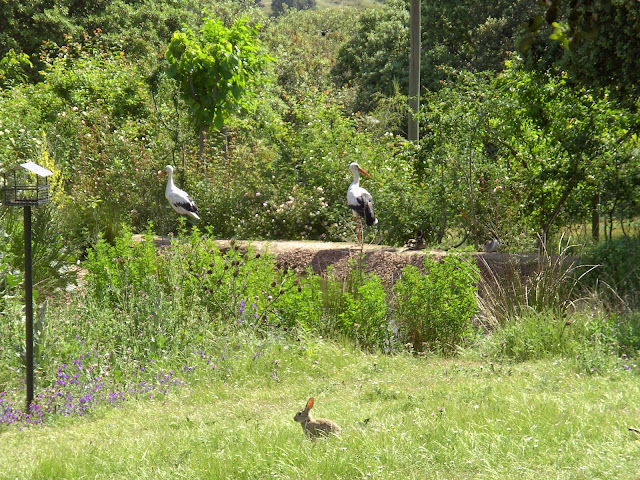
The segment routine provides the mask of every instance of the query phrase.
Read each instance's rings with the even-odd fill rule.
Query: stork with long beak
[[[350,164],[349,168],[353,175],[354,179],[350,185],[347,192],[347,201],[349,206],[353,211],[357,221],[357,230],[358,244],[362,246],[362,241],[360,217],[363,217],[367,226],[372,226],[378,222],[375,216],[372,197],[367,190],[359,186],[360,173],[367,177],[372,177],[355,162]]]
[[[171,165],[167,165],[163,170],[159,172],[158,177],[162,177],[164,174],[168,174],[168,180],[165,192],[165,196],[173,209],[180,215],[185,215],[189,219],[196,222],[200,220],[199,211],[195,201],[186,192],[175,186],[173,179],[173,168]]]

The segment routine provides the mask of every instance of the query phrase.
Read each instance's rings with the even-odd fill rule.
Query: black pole
[[[31,241],[32,237],[31,214],[31,206],[24,206],[24,236],[25,258],[25,301],[26,335],[26,356],[25,360],[26,368],[26,412],[29,414],[34,394],[34,379],[33,372],[34,368],[33,347],[33,294],[32,255],[32,248]]]

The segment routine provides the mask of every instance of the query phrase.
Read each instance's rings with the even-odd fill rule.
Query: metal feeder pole
[[[33,323],[33,274],[32,251],[32,228],[31,207],[46,204],[49,199],[49,185],[47,177],[54,173],[45,168],[32,162],[25,162],[3,174],[2,203],[7,206],[24,206],[24,240],[25,258],[24,262],[25,272],[25,326],[26,330],[25,343],[26,391],[26,414],[30,413],[34,397],[34,346]],[[36,181],[35,185],[26,181],[26,171],[36,175]],[[24,183],[19,183],[18,178],[19,171],[25,179]]]
[[[34,395],[34,359],[33,348],[34,344],[33,333],[33,283],[32,260],[32,239],[31,210],[31,206],[24,206],[24,236],[25,258],[25,296],[26,354],[25,362],[26,364],[26,413],[29,414]]]

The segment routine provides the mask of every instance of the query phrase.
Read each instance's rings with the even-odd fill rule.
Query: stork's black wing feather
[[[189,202],[184,202],[176,203],[176,206],[178,206],[190,212],[194,213],[199,216],[200,215],[199,210],[197,206],[191,197],[188,197]]]
[[[374,225],[376,220],[373,205],[373,200],[370,194],[364,194],[358,199],[361,206],[361,210],[367,226],[371,226]]]

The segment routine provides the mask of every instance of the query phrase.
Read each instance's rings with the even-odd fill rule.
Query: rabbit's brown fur
[[[297,413],[294,417],[294,421],[300,423],[303,430],[308,437],[315,438],[321,436],[327,436],[330,434],[337,434],[341,432],[341,428],[336,423],[331,420],[323,418],[313,418],[310,411],[314,404],[314,399],[313,397],[308,400],[305,408]]]

